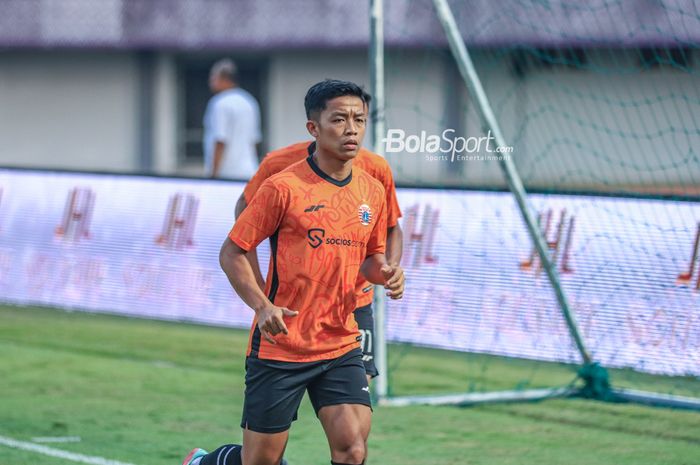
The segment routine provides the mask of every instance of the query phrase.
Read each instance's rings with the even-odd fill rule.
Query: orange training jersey
[[[268,153],[263,159],[257,171],[247,184],[243,193],[246,203],[250,204],[253,197],[264,181],[271,176],[285,169],[291,165],[310,156],[315,150],[315,142],[300,142]],[[352,165],[360,167],[382,183],[385,190],[387,210],[387,227],[393,227],[398,224],[398,220],[402,215],[398,203],[395,186],[391,169],[387,161],[382,157],[361,147]],[[371,304],[373,297],[373,285],[366,280],[359,274],[356,285],[357,301],[357,308]]]
[[[249,251],[269,236],[271,241],[271,257],[265,291],[273,304],[300,312],[296,317],[283,317],[290,334],[275,336],[276,346],[262,338],[255,318],[252,325],[247,355],[280,361],[303,362],[335,358],[359,346],[360,336],[353,313],[356,306],[355,284],[360,266],[367,256],[384,252],[386,239],[386,200],[382,184],[360,168],[354,167],[347,179],[339,181],[327,176],[309,157],[266,180],[233,226],[229,238],[244,250]]]

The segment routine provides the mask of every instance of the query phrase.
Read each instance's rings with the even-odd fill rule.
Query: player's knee
[[[275,447],[271,447],[268,445],[258,445],[251,447],[243,447],[242,462],[248,465],[279,465],[283,454],[283,450],[279,450]]]
[[[279,465],[281,461],[282,457],[282,454],[276,453],[272,453],[264,454],[262,458],[264,459],[260,462],[269,465]]]
[[[334,454],[338,460],[335,461],[346,464],[360,464],[364,462],[367,453],[366,442],[361,438],[356,439],[358,440],[349,443],[343,447],[336,450]]]
[[[270,450],[258,450],[254,457],[250,457],[250,459],[251,460],[246,460],[246,464],[251,463],[254,465],[279,465],[282,455],[276,451]],[[245,457],[248,459],[249,457]]]

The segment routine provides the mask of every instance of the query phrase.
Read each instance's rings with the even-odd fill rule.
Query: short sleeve
[[[249,251],[256,247],[260,242],[273,235],[278,228],[287,209],[288,197],[280,186],[275,185],[272,181],[266,180],[255,194],[251,202],[243,211],[235,223],[229,234],[229,238],[243,250]]]
[[[273,173],[270,172],[269,165],[269,160],[266,156],[262,161],[256,172],[246,185],[243,192],[243,195],[247,205],[251,204],[255,194],[259,190],[262,185]]]
[[[366,256],[370,256],[376,254],[385,253],[386,248],[387,226],[386,203],[385,199],[382,197],[381,202],[381,206],[374,218],[376,218],[367,246]]]

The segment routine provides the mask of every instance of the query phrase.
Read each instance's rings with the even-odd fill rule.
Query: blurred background
[[[404,236],[403,265],[409,277],[405,299],[384,305],[383,340],[375,341],[387,356],[370,441],[371,464],[700,464],[700,37],[700,2],[691,0],[448,0],[459,38],[467,47],[517,176],[526,190],[523,199],[539,233],[527,228],[498,156],[480,147],[470,159],[435,159],[425,146],[385,153],[397,184]],[[261,138],[258,155],[307,140],[303,99],[308,87],[325,78],[352,80],[370,90],[375,60],[368,0],[0,0],[0,451],[1,463],[138,465],[178,463],[194,445],[209,448],[240,440],[237,424],[243,399],[244,355],[252,313],[234,293],[218,265],[219,247],[234,221],[233,209],[247,179],[208,179],[203,145],[211,66],[223,57],[236,61],[240,84],[259,104]],[[470,91],[438,15],[435,0],[384,0],[378,20],[384,27],[384,135],[395,129],[418,139],[450,132],[456,137],[479,138],[494,130],[479,115],[484,106]],[[286,454],[293,465],[328,463],[321,430],[306,400]],[[380,152],[388,147],[368,132],[363,146]],[[538,233],[549,256],[547,265],[533,244]],[[261,264],[267,261],[270,249],[260,244]],[[557,291],[568,301],[569,319]]]
[[[369,3],[314,0],[265,1],[173,0],[3,0],[0,24],[0,144],[0,165],[141,173],[200,175],[202,171],[202,120],[210,92],[207,85],[210,66],[220,57],[232,57],[239,66],[241,85],[259,101],[262,117],[263,140],[261,153],[309,138],[304,127],[303,96],[311,84],[329,76],[352,80],[369,87]],[[697,140],[698,52],[699,19],[694,1],[600,1],[584,5],[565,2],[452,2],[459,28],[472,54],[507,140],[517,149],[516,163],[529,187],[618,190],[695,190],[699,180],[698,164],[686,162]],[[401,128],[408,134],[440,134],[446,127],[468,136],[481,135],[481,126],[429,0],[386,0],[384,10],[386,58],[387,128]],[[505,186],[496,163],[433,163],[403,154],[388,154],[399,183],[483,186]],[[544,154],[552,164],[533,167]]]

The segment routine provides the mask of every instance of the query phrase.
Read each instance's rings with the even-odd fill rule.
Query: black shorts
[[[359,404],[371,407],[370,393],[362,360],[362,353],[359,347],[335,359],[312,362],[286,362],[246,357],[246,386],[241,427],[260,433],[276,433],[286,431],[297,418],[297,412],[305,391],[307,391],[317,416],[320,409],[325,406],[343,404]]]
[[[357,308],[354,312],[355,318],[359,328],[362,338],[362,347],[363,355],[362,359],[364,364],[367,375],[369,375],[373,378],[379,374],[374,361],[374,318],[371,303],[365,306]]]

